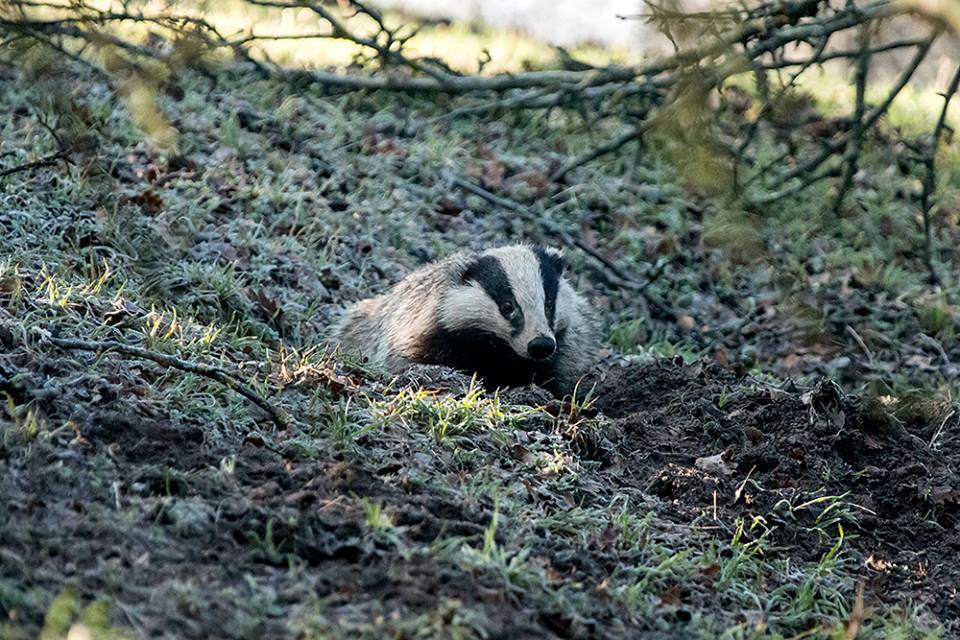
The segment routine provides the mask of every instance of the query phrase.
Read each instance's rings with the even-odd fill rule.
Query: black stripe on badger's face
[[[504,318],[510,323],[512,333],[515,337],[522,331],[524,323],[524,315],[517,301],[507,275],[499,261],[494,256],[481,256],[468,266],[463,275],[463,282],[473,281],[477,283],[497,305]]]
[[[538,260],[541,278],[543,283],[544,297],[544,311],[551,328],[555,327],[556,303],[560,279],[564,270],[564,262],[562,257],[558,254],[547,250],[541,247],[535,247],[534,252]]]

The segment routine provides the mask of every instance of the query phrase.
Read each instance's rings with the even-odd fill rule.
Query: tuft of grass
[[[474,377],[460,396],[441,394],[422,388],[417,389],[403,388],[387,400],[372,402],[373,411],[380,420],[388,422],[399,421],[408,429],[417,428],[413,425],[421,425],[440,443],[485,431],[500,435],[506,429],[516,425],[530,412],[506,407],[497,394],[487,395]]]

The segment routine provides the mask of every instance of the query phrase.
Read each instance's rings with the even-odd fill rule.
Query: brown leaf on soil
[[[263,484],[250,490],[247,494],[247,498],[253,501],[261,501],[276,496],[281,492],[281,488],[276,481],[270,480]]]
[[[286,505],[299,508],[303,508],[308,506],[316,501],[317,496],[315,492],[307,490],[299,490],[286,495],[283,500]]]
[[[956,505],[960,504],[960,491],[956,490],[949,486],[938,486],[933,488],[932,493],[933,502],[939,506],[950,505]]]
[[[134,170],[134,175],[151,183],[156,182],[160,174],[160,170],[156,165],[152,163],[146,166],[138,168]]]
[[[395,138],[384,136],[370,129],[366,129],[363,135],[362,142],[364,150],[368,153],[376,155],[385,155],[392,156],[403,159],[408,156],[408,150],[398,143]]]
[[[779,367],[785,371],[799,371],[802,360],[798,354],[794,353],[789,353],[781,358],[780,357]]]
[[[442,198],[437,204],[435,209],[437,213],[446,216],[454,217],[459,215],[462,211],[462,207],[454,200],[450,198]]]
[[[275,299],[269,297],[264,289],[262,288],[255,291],[252,290],[248,291],[248,295],[252,301],[256,303],[260,312],[268,319],[272,321],[281,322],[283,313]]]
[[[763,439],[763,432],[756,428],[748,426],[744,428],[744,433],[748,442],[753,445],[759,444]]]
[[[408,155],[407,149],[398,144],[394,139],[389,138],[381,141],[375,147],[374,152],[379,155],[390,155],[404,160]]]
[[[506,167],[503,161],[497,160],[491,160],[484,163],[482,167],[481,178],[483,184],[485,188],[495,190],[502,185]]]
[[[597,236],[595,231],[590,224],[589,220],[585,219],[580,222],[580,240],[588,247],[593,248],[597,248]]]
[[[682,600],[680,587],[676,585],[673,585],[666,590],[661,596],[661,604],[669,606],[676,606],[682,604]]]
[[[531,191],[535,198],[540,198],[545,194],[550,183],[547,176],[542,172],[535,170],[527,170],[512,176],[504,182],[504,187],[509,187],[519,182],[525,183]],[[501,169],[501,178],[502,176],[502,167]]]
[[[0,278],[0,293],[7,294],[14,293],[18,289],[19,283],[19,279],[12,277],[6,277],[4,278]]]
[[[148,214],[155,215],[161,212],[164,208],[165,204],[161,197],[152,189],[147,189],[138,195],[129,199],[129,202],[140,206],[143,212]]]
[[[867,568],[880,572],[886,572],[893,566],[893,562],[879,558],[871,553],[864,563]]]
[[[243,444],[249,444],[253,446],[258,448],[263,447],[265,443],[264,439],[260,436],[256,434],[248,434],[243,440]]]

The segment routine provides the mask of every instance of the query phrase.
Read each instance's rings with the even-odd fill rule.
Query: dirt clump
[[[136,630],[137,637],[302,637],[343,627],[363,637],[405,636],[423,624],[456,625],[489,637],[617,638],[656,637],[690,623],[697,608],[710,613],[711,565],[700,567],[692,582],[663,587],[655,621],[632,613],[609,581],[648,559],[645,538],[628,542],[611,505],[630,518],[644,512],[667,524],[669,544],[682,544],[673,529],[728,541],[743,521],[763,521],[763,527],[741,527],[741,537],[769,536],[784,553],[818,555],[843,526],[845,551],[858,562],[871,601],[923,603],[943,622],[960,618],[953,590],[958,578],[960,491],[952,472],[960,456],[949,440],[957,430],[955,417],[937,426],[898,422],[827,381],[807,390],[755,380],[719,366],[670,360],[621,363],[596,376],[591,399],[558,401],[536,388],[505,390],[496,402],[449,372],[421,369],[395,384],[430,387],[416,415],[455,422],[470,402],[471,417],[493,411],[509,422],[442,430],[409,421],[402,431],[384,425],[406,410],[385,392],[368,407],[381,429],[320,442],[305,432],[250,434],[182,415],[155,416],[147,404],[130,404],[122,393],[79,402],[104,384],[93,370],[79,377],[24,352],[10,351],[0,362],[22,374],[4,378],[4,388],[22,404],[42,408],[47,424],[73,425],[28,436],[11,423],[0,456],[0,578],[2,605],[34,632],[41,627],[45,603],[30,593],[56,594],[65,585],[79,585],[86,598],[110,593],[117,624]],[[556,592],[570,599],[566,608],[557,605]]]
[[[960,490],[955,470],[960,466],[960,451],[942,437],[960,427],[957,416],[948,412],[939,420],[905,424],[890,410],[847,394],[827,379],[806,390],[742,378],[718,365],[686,364],[677,359],[609,368],[596,386],[597,405],[613,420],[623,458],[615,471],[672,505],[676,519],[688,522],[733,522],[738,518],[762,516],[771,535],[792,548],[818,548],[824,535],[840,536],[837,525],[844,527],[844,545],[856,555],[870,590],[891,602],[909,597],[948,619],[960,617],[960,598],[955,594],[960,575],[956,559],[960,546]],[[731,474],[707,473],[695,463],[699,458],[721,454]],[[941,433],[940,441],[930,442],[934,431]]]

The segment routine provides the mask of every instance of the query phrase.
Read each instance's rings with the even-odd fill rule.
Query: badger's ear
[[[480,264],[478,256],[472,256],[459,266],[459,271],[457,274],[457,281],[464,285],[476,280],[480,269]]]
[[[562,275],[565,271],[567,267],[567,264],[562,250],[552,247],[545,247],[542,254],[554,267],[558,274]]]

